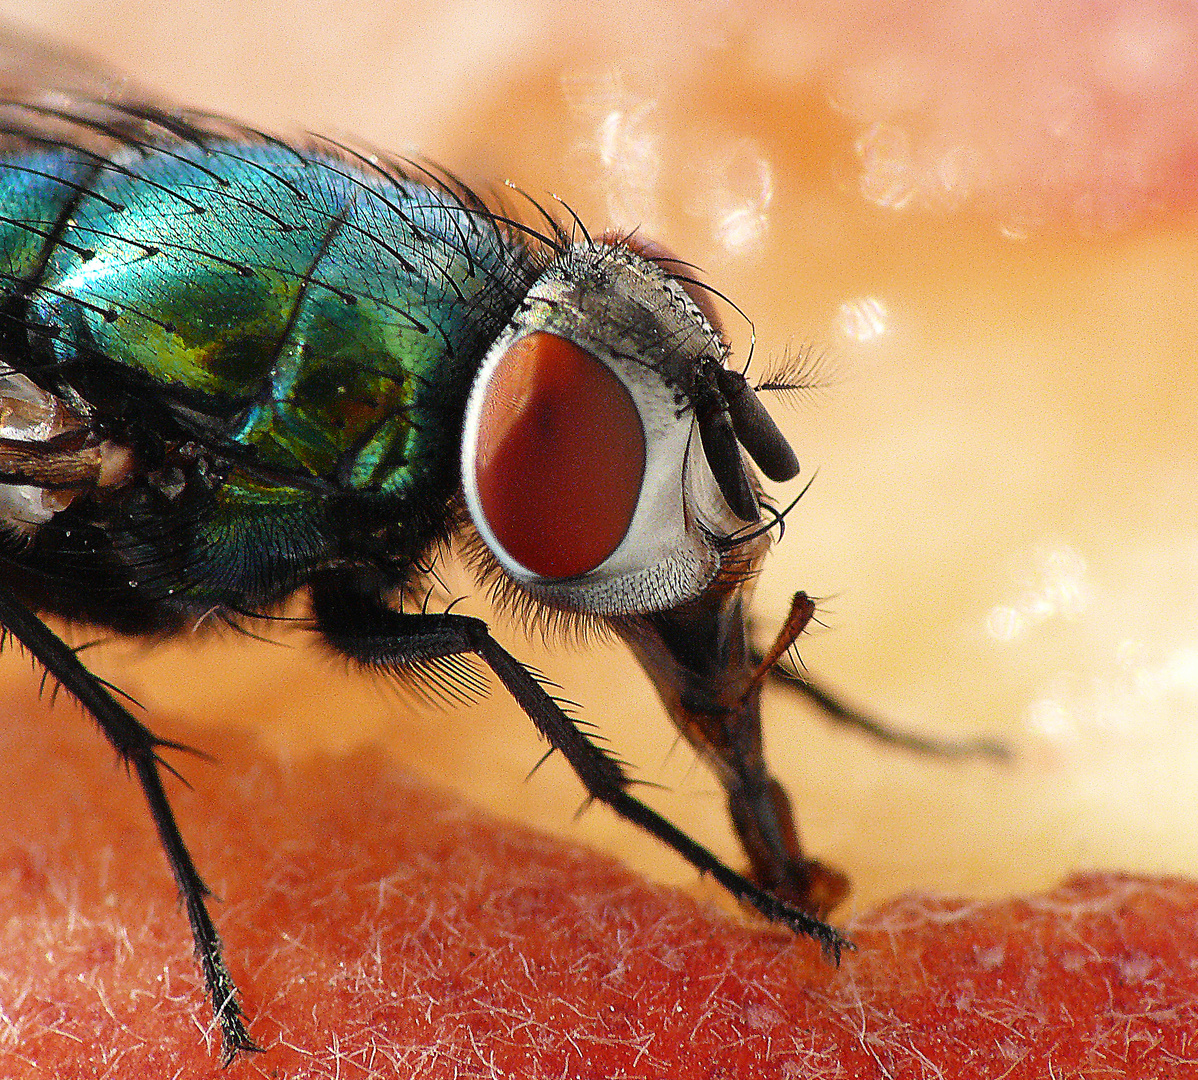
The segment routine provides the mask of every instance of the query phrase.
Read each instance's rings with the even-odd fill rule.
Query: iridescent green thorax
[[[38,162],[86,183],[88,190],[52,249],[33,304],[48,325],[63,327],[53,347],[58,356],[96,352],[220,404],[232,441],[252,449],[261,465],[339,481],[359,491],[400,492],[441,435],[421,420],[429,402],[457,396],[463,372],[513,307],[526,271],[511,243],[445,191],[391,179],[335,159],[267,144],[177,148],[130,160],[126,171],[96,167],[85,157]],[[16,276],[26,276],[45,240],[27,221],[52,222],[55,206],[74,194],[70,186],[41,180],[20,186],[7,171],[11,223],[0,229],[0,243]]]
[[[0,340],[26,373],[49,390],[92,406],[115,438],[136,442],[148,427],[155,445],[195,442],[221,462],[208,506],[194,515],[197,536],[185,575],[210,593],[215,568],[276,531],[264,515],[290,507],[292,535],[306,561],[334,534],[362,507],[385,517],[393,555],[413,558],[456,488],[461,415],[473,372],[537,272],[536,260],[481,207],[447,186],[415,182],[344,155],[294,149],[271,142],[222,142],[130,148],[107,160],[78,148],[0,157],[0,280],[5,282]]]

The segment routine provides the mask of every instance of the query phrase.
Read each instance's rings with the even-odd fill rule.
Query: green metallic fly
[[[590,237],[576,220],[570,232],[545,213],[537,229],[489,206],[456,179],[320,141],[290,144],[209,115],[60,95],[22,97],[0,107],[0,623],[94,718],[141,784],[186,909],[227,1058],[254,1049],[205,899],[207,891],[178,830],[162,783],[163,751],[181,748],[154,736],[41,618],[42,613],[132,636],[178,633],[207,615],[234,624],[270,615],[298,593],[307,596],[313,626],[333,648],[367,668],[453,684],[473,656],[491,670],[594,797],[652,834],[762,914],[816,940],[834,960],[848,941],[821,918],[844,893],[845,879],[801,854],[786,795],[764,765],[759,704],[763,681],[812,617],[812,602],[799,593],[779,639],[762,657],[748,643],[746,608],[775,523],[749,459],[772,481],[794,478],[799,462],[730,357],[709,293],[669,254],[636,238]],[[718,773],[752,870],[736,873],[629,792],[629,778],[476,618],[406,603],[424,595],[434,554],[452,536],[462,536],[480,578],[523,612],[601,622],[626,641],[655,683],[671,720]],[[817,689],[799,687],[839,719],[874,727]]]

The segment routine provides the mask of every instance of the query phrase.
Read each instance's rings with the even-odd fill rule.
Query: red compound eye
[[[523,567],[547,579],[580,575],[600,565],[617,547],[627,531],[638,502],[645,464],[645,442],[639,414],[630,394],[606,365],[567,340],[539,331],[523,337],[507,351],[492,373],[482,401],[474,468],[477,494],[486,523],[502,548]]]

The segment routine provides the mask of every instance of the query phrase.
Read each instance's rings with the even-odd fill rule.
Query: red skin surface
[[[907,1077],[1190,1076],[1198,1058],[1198,884],[1101,874],[1076,878],[1047,894],[997,903],[905,897],[871,911],[848,926],[859,949],[834,971],[810,944],[766,925],[721,914],[676,891],[649,885],[607,858],[488,818],[456,797],[428,789],[374,752],[280,764],[242,736],[207,733],[201,742],[221,763],[179,762],[195,790],[171,784],[181,825],[218,900],[213,906],[256,1038],[265,1050],[221,1070],[187,930],[141,801],[85,721],[63,708],[11,716],[2,727],[0,886],[0,1073],[5,1077],[341,1076],[500,1077]]]

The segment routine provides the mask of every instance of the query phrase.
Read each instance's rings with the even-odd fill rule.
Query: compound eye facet
[[[645,437],[638,409],[625,386],[607,365],[570,341],[548,332],[533,332],[517,340],[497,363],[486,385],[481,404],[474,457],[474,478],[479,506],[488,529],[510,558],[532,573],[548,579],[570,578],[596,569],[617,549],[627,532],[638,505],[646,463]]]

